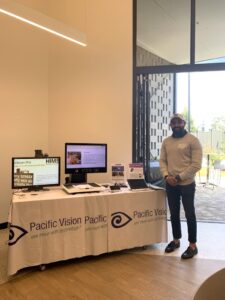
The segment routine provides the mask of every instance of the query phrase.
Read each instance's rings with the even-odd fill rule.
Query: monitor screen
[[[96,173],[100,173],[107,172],[107,144],[102,144],[80,143],[65,143],[65,174],[77,174]]]
[[[45,157],[41,158],[29,157],[13,157],[12,160],[12,189],[28,188],[29,190],[36,189],[40,189],[44,187],[51,186],[55,186],[60,185],[60,157]]]

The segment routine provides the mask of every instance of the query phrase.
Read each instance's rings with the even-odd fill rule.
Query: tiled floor
[[[197,220],[205,221],[224,222],[225,222],[225,188],[220,186],[206,186],[197,184],[196,187],[195,202],[196,214]],[[182,205],[181,206],[181,218],[184,219],[184,213]],[[168,212],[168,217],[169,215],[169,210]]]
[[[225,223],[212,223],[198,222],[198,242],[197,242],[199,253],[195,258],[211,259],[218,260],[225,260]],[[183,236],[181,240],[181,247],[172,253],[166,255],[164,252],[165,246],[168,244],[164,243],[156,244],[148,246],[144,249],[134,249],[129,251],[138,253],[150,255],[155,255],[180,256],[185,251],[188,245],[187,234],[187,229],[186,222],[182,222],[182,232]],[[168,241],[172,240],[171,225],[168,221]]]

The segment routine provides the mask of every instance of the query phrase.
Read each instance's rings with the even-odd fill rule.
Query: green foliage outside
[[[211,123],[211,128],[214,130],[225,132],[225,116],[222,116],[214,118],[212,124]]]
[[[218,131],[223,133],[223,139],[220,145],[220,147],[216,152],[215,149],[212,149],[214,153],[213,153],[212,157],[216,160],[220,160],[225,159],[225,116],[221,116],[219,117],[215,117],[212,122],[211,126],[212,134],[214,130],[215,131]]]
[[[209,154],[209,163],[210,167],[214,167],[214,162],[218,160],[225,160],[225,116],[221,116],[213,119],[211,126],[212,134],[214,130],[215,131],[220,131],[224,133],[223,137],[224,136],[219,149],[209,148],[203,148],[203,152],[205,157]],[[197,128],[192,117],[190,117],[190,132],[195,133],[199,130]],[[182,113],[185,118],[187,125],[186,123],[186,128],[189,128],[188,123],[188,109],[185,107]],[[200,173],[206,173],[206,169],[205,171],[203,167]],[[225,171],[221,173],[221,176],[225,176]]]
[[[186,121],[186,126],[187,130],[189,128],[188,119],[188,109],[189,108],[185,107],[182,113]],[[190,117],[190,132],[197,132],[197,128],[195,124],[194,125],[194,121],[192,117]]]

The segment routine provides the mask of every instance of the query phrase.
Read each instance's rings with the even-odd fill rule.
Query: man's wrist
[[[181,181],[181,177],[178,175],[174,177],[176,178],[175,179],[179,182]]]

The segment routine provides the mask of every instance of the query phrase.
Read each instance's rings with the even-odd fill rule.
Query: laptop
[[[76,184],[71,183],[67,184],[63,184],[62,186],[63,190],[64,190],[69,194],[92,193],[105,191],[106,189],[105,187],[100,185],[96,183],[92,183]]]
[[[128,184],[131,190],[148,190],[149,188],[145,180],[146,179],[127,179]]]

